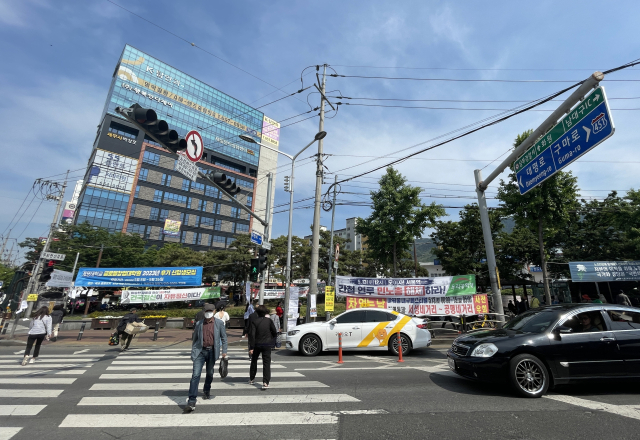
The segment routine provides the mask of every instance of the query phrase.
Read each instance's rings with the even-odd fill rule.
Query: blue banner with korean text
[[[125,287],[129,286],[140,287],[197,286],[202,286],[202,267],[157,267],[155,268],[80,268],[75,282],[75,286],[97,287]]]
[[[476,293],[476,282],[475,275],[461,275],[459,276],[449,276],[421,278],[368,278],[340,276],[336,277],[336,295],[341,296],[363,296],[387,298],[392,297],[403,297],[407,298],[420,297],[438,297],[472,295]]]
[[[570,262],[569,267],[571,275],[572,282],[595,282],[618,281],[629,281],[640,280],[640,261],[583,261],[581,262]]]

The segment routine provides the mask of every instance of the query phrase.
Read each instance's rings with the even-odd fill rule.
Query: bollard
[[[399,358],[398,362],[404,362],[403,359],[402,354],[403,350],[402,345],[402,340],[400,332],[398,332],[397,335],[398,348]]]
[[[337,363],[339,364],[343,364],[342,351],[342,333],[338,333],[339,343],[339,358]]]
[[[6,315],[7,314],[3,315],[2,321],[0,323],[0,333],[1,335],[3,331],[3,329],[6,334],[5,324],[7,320]]]
[[[154,334],[152,340],[155,341],[157,340],[159,328],[159,322],[158,319],[155,323],[155,329]]]
[[[87,323],[83,322],[77,338],[78,341],[82,339],[82,337],[86,324]]]

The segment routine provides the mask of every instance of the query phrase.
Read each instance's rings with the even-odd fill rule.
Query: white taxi
[[[398,335],[399,331],[403,354],[407,353],[414,348],[428,347],[431,343],[431,336],[425,319],[408,316],[389,309],[361,308],[345,312],[327,322],[318,322],[299,325],[288,331],[286,342],[286,349],[294,351],[298,351],[307,356],[314,356],[322,351],[335,350],[339,349],[339,334],[342,334],[342,350],[363,349],[368,350],[387,349],[394,354],[398,354]]]

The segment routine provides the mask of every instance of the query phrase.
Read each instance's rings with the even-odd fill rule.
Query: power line
[[[411,99],[389,98],[354,97],[338,96],[329,96],[329,98],[339,99],[358,100],[383,101],[417,102],[445,102],[468,103],[523,103],[530,102],[533,100],[465,100],[443,99]],[[627,97],[609,98],[608,96],[607,100],[631,100],[640,99],[640,97]],[[562,100],[555,99],[548,102],[562,102]]]
[[[471,162],[493,162],[492,160],[486,159],[468,159],[446,158],[429,158],[413,157],[409,160],[441,161]],[[589,161],[591,160],[581,160],[581,162],[606,163],[616,163],[627,164],[640,163],[640,161],[619,161],[597,160]],[[382,156],[366,155],[335,154],[327,154],[328,156],[345,157],[370,158],[378,158]],[[391,158],[397,158],[399,157],[388,156],[384,157]]]
[[[349,75],[331,74],[327,76],[339,78],[379,79],[392,80],[428,81],[436,82],[440,81],[445,82],[486,82],[509,83],[569,83],[573,84],[582,82],[582,80],[522,80],[500,79],[464,79],[442,78],[424,78],[402,77],[367,76],[361,75]],[[640,79],[621,79],[619,80],[604,80],[611,82],[640,82]]]
[[[599,69],[570,69],[562,68],[558,69],[546,68],[461,68],[439,67],[413,67],[391,66],[380,66],[358,65],[341,65],[331,64],[335,67],[356,68],[393,69],[414,70],[438,70],[461,71],[588,71],[592,72]]]
[[[338,102],[337,105],[359,106],[364,107],[394,108],[413,109],[445,110],[472,111],[505,111],[510,110],[503,108],[472,108],[450,107],[415,106],[392,105],[372,104],[353,103],[343,102]],[[622,111],[635,111],[640,110],[640,108],[612,108],[609,110]],[[529,111],[550,112],[556,110],[554,109],[532,109]]]

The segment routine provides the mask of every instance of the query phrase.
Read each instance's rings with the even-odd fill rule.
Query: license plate
[[[448,358],[448,365],[451,370],[454,371],[456,370],[455,360],[451,359],[453,358]]]

